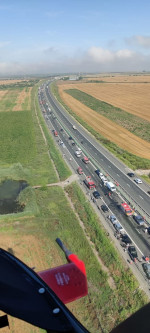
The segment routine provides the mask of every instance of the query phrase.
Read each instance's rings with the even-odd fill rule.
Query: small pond
[[[5,180],[7,181],[3,181],[0,185],[0,214],[7,214],[20,212],[24,210],[24,206],[19,204],[19,203],[17,200],[17,198],[19,194],[22,190],[28,186],[27,182],[26,182],[23,180],[18,181],[12,180]]]

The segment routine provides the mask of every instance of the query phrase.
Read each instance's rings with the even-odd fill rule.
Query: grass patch
[[[0,159],[0,179],[2,180],[8,178],[19,180],[19,176],[30,184],[33,185],[44,185],[53,182],[57,182],[58,180],[53,164],[49,156],[48,147],[45,145],[43,137],[39,127],[35,113],[34,99],[37,92],[37,88],[36,86],[32,88],[31,97],[31,111],[4,112],[0,112],[0,152],[1,150]],[[9,93],[11,94],[11,90],[16,91],[16,89],[9,89]]]
[[[66,179],[67,178],[71,175],[71,171],[70,170],[63,159],[61,154],[57,148],[52,137],[43,117],[41,113],[40,107],[39,106],[38,99],[36,96],[35,100],[36,108],[40,122],[41,125],[45,136],[47,141],[49,152],[52,159],[55,165],[57,171],[59,175],[59,177],[61,181]]]
[[[75,98],[82,103],[93,110],[109,119],[126,129],[135,135],[149,142],[150,142],[150,123],[147,121],[139,117],[129,113],[123,110],[105,102],[99,100],[86,93],[83,92],[77,89],[70,89],[64,91],[68,93],[68,94]]]
[[[108,267],[112,277],[115,280],[117,289],[113,291],[115,299],[114,310],[114,318],[116,318],[115,324],[118,324],[118,322],[123,320],[145,304],[146,300],[143,294],[138,288],[138,283],[133,275],[130,270],[126,267],[114,246],[110,241],[106,235],[104,228],[100,225],[100,221],[93,209],[89,204],[83,193],[77,184],[74,183],[66,188],[67,192],[73,203],[75,208],[84,224],[88,235],[91,239],[95,246],[101,258],[106,266]]]
[[[89,287],[89,292],[88,296],[71,304],[69,307],[77,318],[82,322],[89,331],[95,333],[102,332],[101,327],[105,333],[110,331],[115,325],[124,319],[130,314],[145,304],[147,300],[143,296],[142,292],[137,289],[138,285],[136,281],[129,270],[125,270],[121,260],[110,242],[107,238],[104,230],[100,227],[98,219],[93,211],[89,206],[83,194],[77,185],[73,184],[66,189],[78,210],[90,237],[94,243],[102,259],[109,268],[112,273],[116,283],[117,289],[111,289],[107,281],[108,277],[101,267],[93,253],[89,244],[79,224],[75,214],[69,204],[62,188],[56,186],[45,189],[38,189],[34,191],[36,201],[39,209],[36,216],[20,216],[17,213],[14,221],[10,215],[5,218],[5,225],[3,220],[0,221],[1,231],[1,237],[10,236],[13,240],[12,242],[13,246],[10,246],[16,255],[16,245],[20,242],[19,248],[21,253],[21,251],[23,245],[24,249],[24,256],[19,258],[26,262],[31,267],[41,262],[43,268],[50,266],[60,265],[66,262],[64,255],[55,242],[56,237],[60,237],[68,248],[79,256],[85,262]],[[31,236],[37,239],[36,245],[32,251],[30,242]],[[22,191],[23,203],[31,195]],[[22,239],[26,239],[26,243],[22,245]],[[31,256],[34,256],[32,263]]]
[[[145,159],[131,153],[121,148],[117,145],[114,143],[110,141],[99,133],[97,132],[72,111],[61,99],[56,84],[53,83],[51,86],[51,89],[53,93],[56,97],[57,99],[70,114],[96,138],[96,139],[117,157],[126,164],[126,165],[134,170],[139,169],[149,169],[150,167],[150,161],[149,159]]]
[[[0,160],[4,163],[11,163],[9,164],[20,162],[21,164],[28,165],[33,157],[35,157],[36,153],[36,148],[34,131],[31,112],[21,111],[16,112],[0,112]]]

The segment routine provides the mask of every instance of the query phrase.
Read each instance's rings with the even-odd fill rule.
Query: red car
[[[83,174],[83,171],[81,167],[78,167],[77,171],[79,175]]]

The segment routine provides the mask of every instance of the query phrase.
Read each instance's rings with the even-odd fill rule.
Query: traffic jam
[[[109,175],[105,174],[104,170],[99,169],[95,169],[93,163],[91,162],[89,157],[84,154],[84,150],[79,147],[82,143],[77,143],[72,134],[65,133],[65,141],[67,139],[67,144],[72,148],[73,152],[73,158],[77,164],[76,172],[82,180],[87,195],[90,200],[101,213],[105,219],[109,224],[110,228],[113,228],[114,235],[118,241],[119,241],[125,252],[127,252],[130,262],[138,263],[142,263],[142,269],[146,275],[147,279],[150,279],[150,261],[148,253],[142,253],[131,238],[129,233],[124,229],[126,229],[119,220],[117,215],[121,214],[120,216],[124,215],[124,216],[132,225],[135,229],[142,230],[144,237],[148,236],[150,233],[150,228],[144,216],[141,216],[139,212],[126,200],[120,194],[118,190],[119,184],[114,181],[112,182]],[[38,93],[39,97],[39,101],[42,112],[46,121],[48,116],[53,120],[56,120],[57,118],[46,101],[44,96],[43,89],[40,88]],[[56,143],[62,148],[64,153],[66,147],[66,143],[64,143],[63,137],[65,130],[59,123],[57,127],[52,129],[54,138],[56,138]],[[76,126],[72,124],[73,131],[76,131]],[[114,206],[117,211],[117,214],[114,214]],[[92,169],[91,175],[87,173]],[[96,178],[92,177],[93,171]],[[70,156],[70,162],[72,159]],[[58,131],[58,126],[60,128]]]

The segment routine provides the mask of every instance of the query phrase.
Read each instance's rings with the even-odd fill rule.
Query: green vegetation
[[[87,234],[90,238],[94,244],[96,249],[105,265],[109,268],[109,271],[115,282],[116,289],[111,291],[111,297],[108,291],[108,285],[105,294],[104,299],[111,303],[105,307],[105,303],[103,299],[103,310],[105,314],[105,318],[102,326],[104,327],[104,322],[107,323],[107,317],[108,313],[112,315],[115,320],[115,326],[119,322],[123,320],[145,304],[146,300],[142,292],[138,288],[138,284],[131,272],[127,267],[125,263],[120,258],[118,253],[111,242],[101,224],[96,214],[85,197],[78,185],[75,183],[67,187],[67,192],[72,201],[77,212],[80,218],[83,222],[86,229]],[[89,271],[89,278],[88,276],[89,283],[94,272]],[[102,296],[98,294],[95,303],[96,307],[99,303],[98,298]],[[109,301],[107,297],[110,297]],[[110,309],[109,307],[114,306]]]
[[[109,269],[111,276],[113,277],[115,288],[108,283],[108,274],[104,272],[93,252],[79,224],[76,216],[65,196],[63,189],[59,187],[54,187],[37,189],[34,193],[36,198],[38,209],[35,216],[20,216],[16,213],[17,225],[12,216],[7,216],[4,223],[0,220],[1,234],[13,237],[17,240],[26,235],[26,246],[29,246],[27,237],[32,235],[37,238],[37,243],[43,249],[47,264],[47,266],[54,266],[66,262],[64,255],[55,242],[56,237],[59,237],[72,252],[77,254],[85,263],[86,267],[89,290],[88,296],[75,302],[72,306],[72,310],[75,315],[91,333],[95,333],[102,332],[101,327],[105,333],[110,331],[116,325],[132,313],[144,305],[148,301],[138,287],[138,283],[129,270],[120,258],[106,234],[99,220],[78,186],[74,183],[66,188],[66,190],[74,204],[78,213],[84,224],[86,232],[94,244],[103,262]],[[30,257],[23,258],[27,264],[30,262]],[[25,202],[27,195],[23,194],[22,202]],[[41,253],[40,260],[44,260]]]
[[[71,171],[70,170],[64,161],[64,160],[62,157],[62,156],[58,150],[58,149],[54,143],[54,142],[50,134],[49,135],[49,130],[44,120],[40,110],[37,97],[36,96],[35,102],[36,108],[40,122],[41,125],[45,136],[46,137],[50,155],[55,165],[55,167],[59,175],[59,177],[61,181],[66,179],[67,178],[71,175]]]
[[[37,79],[34,80],[24,81],[14,83],[13,84],[13,79],[11,84],[1,84],[0,85],[0,90],[6,90],[10,89],[11,90],[15,90],[19,88],[33,87],[33,86],[39,82],[39,80]],[[1,83],[1,80],[0,82]]]
[[[65,262],[64,255],[58,247],[55,242],[56,237],[60,237],[66,245],[73,253],[77,253],[80,258],[84,261],[86,266],[89,289],[88,296],[78,301],[72,306],[72,310],[76,317],[86,326],[88,330],[94,333],[101,332],[109,332],[112,328],[129,315],[141,307],[148,301],[140,290],[137,282],[125,264],[120,258],[117,252],[108,238],[96,215],[79,187],[75,183],[67,187],[66,191],[73,202],[74,206],[85,226],[87,235],[89,236],[98,252],[103,262],[108,268],[114,282],[113,287],[109,282],[109,278],[108,274],[104,272],[93,252],[79,224],[78,220],[67,199],[63,189],[58,186],[46,188],[46,183],[58,182],[55,167],[61,180],[67,178],[71,173],[69,169],[64,162],[61,155],[56,147],[43,118],[38,103],[37,94],[38,84],[32,88],[31,105],[31,111],[11,112],[0,112],[0,131],[4,136],[3,143],[5,147],[2,152],[0,163],[0,181],[8,178],[17,179],[23,179],[27,181],[32,185],[42,185],[41,188],[34,190],[29,187],[22,191],[19,196],[19,202],[25,206],[24,212],[16,214],[11,214],[0,217],[1,236],[13,237],[15,247],[19,239],[21,247],[22,237],[26,236],[26,244],[22,246],[29,247],[30,238],[27,236],[34,236],[37,241],[37,247],[42,248],[47,266],[54,266]],[[47,140],[47,144],[45,144],[38,122],[35,110],[35,108],[45,136]],[[27,264],[31,261],[28,255],[24,259]],[[7,133],[4,133],[3,127],[7,128]],[[16,142],[19,137],[20,143]],[[49,154],[53,161],[49,158]],[[43,260],[41,252],[41,260]]]
[[[38,87],[34,86],[31,93],[31,110],[11,112],[12,108],[14,105],[13,99],[15,101],[20,90],[11,88],[9,90],[5,96],[5,104],[2,98],[3,104],[3,109],[0,103],[0,109],[8,112],[0,112],[0,152],[1,150],[0,159],[0,179],[2,180],[6,178],[12,177],[12,179],[23,179],[32,185],[43,185],[50,183],[57,182],[58,180],[53,163],[53,160],[61,180],[65,179],[72,173],[66,165],[55,145],[39,109],[38,101],[36,96],[36,105],[35,102],[35,94],[37,97],[37,91]],[[38,122],[35,112],[35,105],[47,139],[48,145],[45,144]],[[27,108],[29,96],[24,103],[23,108]],[[26,89],[28,92],[28,85]],[[19,174],[18,171],[18,165],[19,167]],[[14,99],[11,97],[14,96]]]
[[[33,157],[36,155],[36,151],[35,138],[31,112],[25,111],[18,111],[16,112],[0,112],[0,160],[4,163],[8,163],[10,164],[20,162],[21,164],[28,165]]]
[[[57,99],[72,116],[80,123],[102,144],[117,157],[121,160],[128,166],[134,170],[139,169],[150,169],[150,161],[149,159],[145,159],[135,155],[121,148],[114,143],[110,141],[103,136],[99,133],[97,132],[72,111],[61,99],[56,84],[53,84],[51,87],[53,93],[56,97]]]
[[[112,105],[105,102],[99,100],[86,93],[83,92],[77,89],[70,89],[64,91],[68,93],[68,94],[75,98],[82,103],[93,110],[118,124],[132,133],[149,142],[150,142],[150,123],[147,121],[139,117],[125,111]]]

